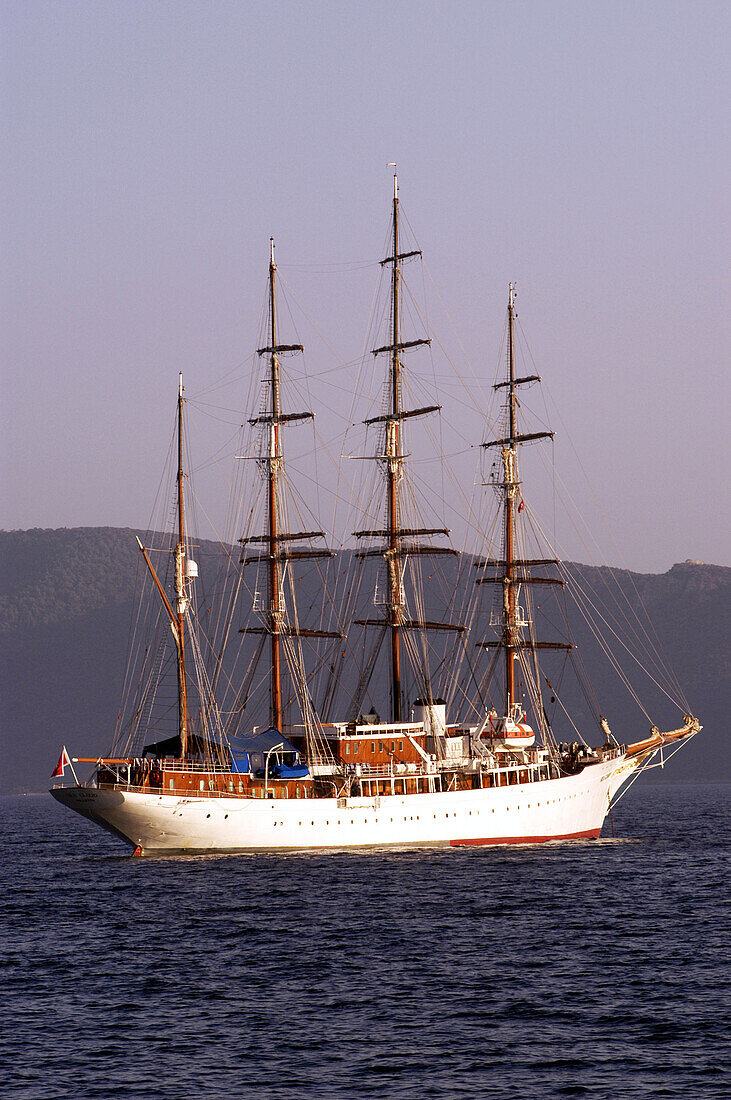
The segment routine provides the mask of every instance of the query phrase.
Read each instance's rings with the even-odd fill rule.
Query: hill
[[[108,751],[118,709],[126,658],[139,559],[133,531],[111,527],[0,532],[0,689],[2,701],[2,793],[43,790],[63,742],[74,752],[92,755]],[[692,708],[704,724],[704,732],[668,766],[673,778],[729,780],[724,741],[729,705],[729,601],[731,569],[687,561],[658,576],[575,566],[575,571],[585,585],[597,592],[618,583],[639,615],[643,604],[656,631],[659,646],[677,675]],[[609,669],[584,621],[575,615],[571,627],[599,698],[613,701],[608,715],[620,738],[625,725],[641,737],[648,725]],[[215,543],[201,543],[196,553],[203,575],[214,576],[223,553]],[[468,570],[455,571],[454,586],[464,585]],[[574,702],[579,720],[587,708],[579,697]]]

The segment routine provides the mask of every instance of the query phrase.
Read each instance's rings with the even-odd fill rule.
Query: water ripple
[[[726,787],[642,787],[638,783],[614,812],[617,839],[516,848],[307,853],[133,859],[113,840],[44,797],[0,800],[3,828],[3,953],[0,959],[0,1094],[9,1100],[166,1097],[205,1100],[399,1097],[405,1100],[550,1097],[719,1099],[729,1095],[728,929],[725,923]]]

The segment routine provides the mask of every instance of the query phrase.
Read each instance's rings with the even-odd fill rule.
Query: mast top
[[[182,372],[179,372],[179,398],[182,398],[184,390],[183,380],[183,376]]]
[[[394,201],[398,201],[398,180],[397,173],[398,172],[394,171]],[[387,166],[392,167],[395,169],[397,168],[396,162],[389,162]]]
[[[515,305],[516,288],[516,284],[510,281],[509,286],[509,306],[512,310]]]
[[[275,254],[274,256],[275,249],[275,245],[274,238],[273,235],[270,239],[270,265],[272,268],[276,268],[275,261]]]

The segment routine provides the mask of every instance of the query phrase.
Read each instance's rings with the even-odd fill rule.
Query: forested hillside
[[[64,742],[75,755],[94,755],[108,751],[119,704],[140,557],[132,530],[108,528],[0,532],[0,641],[2,709],[2,791],[42,790]],[[642,575],[613,571],[635,609],[640,598],[653,623],[660,647],[674,670],[693,709],[704,725],[704,732],[668,766],[668,774],[674,778],[729,779],[729,769],[725,752],[729,702],[729,598],[731,569],[685,562],[660,575]],[[625,727],[643,737],[648,725],[604,661],[582,618],[573,616],[572,628],[587,669],[612,725],[621,738]],[[224,554],[214,543],[201,543],[195,553],[203,576],[213,577]],[[576,566],[583,584],[611,595],[613,580],[594,567]],[[455,586],[471,584],[470,569],[455,570]],[[584,720],[582,699],[576,698],[577,715]],[[354,669],[343,672],[353,680]]]

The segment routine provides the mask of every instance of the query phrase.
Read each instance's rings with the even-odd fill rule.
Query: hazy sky
[[[603,549],[610,562],[656,572],[688,557],[729,564],[728,177],[730,4],[723,2],[523,2],[398,0],[283,2],[37,2],[2,2],[3,138],[3,431],[0,527],[147,524],[167,446],[179,369],[185,373],[201,495],[213,529],[223,529],[238,425],[245,418],[265,287],[269,235],[274,234],[293,326],[281,336],[307,344],[305,396],[317,407],[319,436],[338,460],[365,341],[389,216],[390,161],[398,161],[403,209],[426,258],[425,274],[411,266],[406,274],[425,301],[435,340],[424,362],[424,396],[432,379],[444,409],[440,432],[466,486],[479,479],[477,446],[488,430],[480,413],[500,355],[508,280],[518,282],[520,320],[548,395],[558,474],[592,527],[599,499],[614,542]],[[589,561],[585,545],[563,528],[563,555]],[[473,384],[470,399],[450,380],[451,364]],[[587,477],[573,479],[575,446]],[[300,444],[302,473],[314,469]],[[379,366],[370,397],[380,400]]]

